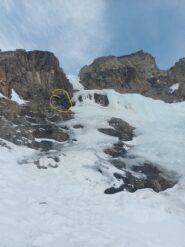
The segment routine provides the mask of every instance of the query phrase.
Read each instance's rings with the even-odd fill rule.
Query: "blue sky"
[[[185,56],[185,0],[179,0],[92,0],[34,0],[30,1],[26,0],[0,0],[0,48],[3,50],[13,50],[17,48],[24,48],[28,50],[32,50],[36,49],[53,51],[58,58],[66,73],[77,74],[79,70],[83,65],[91,63],[96,57],[106,55],[124,55],[142,49],[150,53],[155,57],[159,67],[164,69],[170,67],[180,58]]]
[[[111,17],[109,20],[110,25],[109,30],[112,35],[112,39],[111,43],[110,52],[116,55],[133,52],[137,50],[142,49],[153,54],[160,68],[167,68],[174,64],[179,58],[185,56],[185,1],[177,0],[129,0],[110,0],[109,13],[112,13]]]

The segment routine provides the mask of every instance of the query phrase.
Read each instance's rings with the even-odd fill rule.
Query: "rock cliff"
[[[24,50],[15,50],[17,51],[0,52],[0,93],[5,96],[0,98],[0,123],[1,127],[0,132],[0,137],[6,140],[11,141],[17,144],[25,144],[34,148],[39,148],[46,147],[46,141],[37,141],[37,138],[53,139],[61,142],[68,139],[68,135],[60,128],[56,126],[56,122],[68,119],[71,117],[71,113],[62,114],[52,110],[49,104],[49,100],[52,90],[58,88],[63,88],[72,96],[73,92],[72,87],[59,64],[58,60],[52,53],[43,51],[31,51],[27,52]],[[19,96],[23,100],[25,101],[25,104],[18,104],[12,96],[13,93]],[[51,149],[51,143],[47,143]]]
[[[93,63],[87,66],[85,66],[81,69],[79,74],[81,82],[86,89],[114,89],[121,93],[138,93],[158,99],[161,99],[168,102],[172,102],[175,100],[182,100],[185,95],[185,81],[184,77],[185,71],[185,61],[183,58],[170,69],[165,71],[164,70],[160,70],[156,64],[155,59],[152,55],[146,53],[141,50],[135,53],[129,55],[117,57],[114,56],[102,57],[95,59]],[[174,93],[174,94],[170,92],[170,86],[178,82],[180,85],[179,91]]]

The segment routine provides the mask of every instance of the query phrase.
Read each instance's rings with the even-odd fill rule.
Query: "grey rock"
[[[111,163],[118,169],[121,170],[126,168],[126,163],[125,162],[120,160],[121,159],[114,159],[110,161],[112,162]]]
[[[109,105],[109,101],[107,96],[102,94],[94,93],[94,98],[96,103],[99,104],[103,106],[108,106]]]
[[[120,139],[118,140],[128,141],[132,140],[134,136],[134,130],[135,128],[131,126],[126,122],[121,119],[117,118],[112,118],[108,121],[109,125],[113,128],[103,128],[97,129],[101,132],[108,135],[117,137]]]
[[[120,143],[115,143],[117,144],[114,144],[112,148],[108,148],[104,150],[104,154],[105,153],[114,158],[121,157],[126,157],[127,153],[127,150],[123,147],[123,143],[121,147],[121,145],[118,144]]]
[[[125,121],[124,121],[121,119],[113,117],[109,121],[109,125],[119,132],[120,134],[120,140],[122,140],[127,141],[132,140],[135,135],[134,132],[135,128],[130,125]]]
[[[75,129],[79,129],[84,128],[84,126],[80,124],[76,124],[72,127]]]
[[[94,93],[93,95],[89,94],[88,94],[87,98],[88,97],[91,101],[93,97],[94,99],[94,100],[96,103],[102,105],[100,106],[105,106],[105,107],[109,105],[109,101],[107,95],[106,95],[99,93]],[[83,102],[83,98],[81,94],[80,96],[79,94],[78,99],[79,102]],[[72,103],[75,105],[75,102]]]
[[[164,173],[156,167],[157,166],[147,162],[142,165],[133,167],[133,170],[142,173],[142,175],[146,175],[144,177],[140,177],[132,174],[132,172],[125,171],[125,175],[123,175],[119,173],[114,173],[114,177],[119,180],[123,181],[123,185],[122,183],[120,187],[114,187],[114,186],[109,188],[104,191],[105,194],[112,194],[126,190],[130,192],[134,192],[139,189],[150,188],[157,192],[163,191],[174,186],[177,182],[176,177],[175,179],[167,178],[162,174]]]

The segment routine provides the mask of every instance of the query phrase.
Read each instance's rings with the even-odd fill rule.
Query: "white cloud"
[[[62,65],[67,72],[77,72],[80,67],[90,62],[95,57],[101,54],[108,44],[109,36],[105,29],[106,23],[105,13],[106,11],[106,0],[34,0],[30,1],[24,0],[1,0],[0,5],[0,48],[3,50],[7,50],[19,48],[24,48],[30,50],[34,49],[49,50],[55,53],[59,57],[62,62]]]

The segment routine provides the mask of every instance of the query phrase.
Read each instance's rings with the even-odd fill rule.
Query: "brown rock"
[[[51,91],[56,88],[62,88],[68,91],[69,94],[72,95],[72,87],[65,75],[63,71],[59,66],[58,60],[53,53],[42,51],[31,51],[27,52],[23,50],[15,50],[17,51],[0,52],[0,81],[5,84],[8,84],[4,87],[9,87],[9,84],[16,91],[18,95],[24,99],[28,100],[37,97],[48,99],[51,94]],[[6,97],[8,92],[5,92]]]
[[[129,55],[117,57],[113,56],[102,57],[95,59],[93,63],[87,66],[85,66],[81,69],[79,74],[81,82],[86,89],[113,89],[120,93],[139,93],[151,97],[155,99],[159,99],[163,100],[167,102],[171,102],[181,100],[185,97],[185,58],[176,63],[171,69],[164,71],[165,70],[160,70],[156,64],[154,57],[151,55],[142,51],[137,52]],[[170,93],[169,87],[175,83],[179,83],[180,87],[179,91],[174,93]]]
[[[139,165],[132,168],[135,172],[139,171],[139,174],[134,173],[134,174],[130,171],[128,171],[122,167],[120,169],[119,165],[117,168],[121,170],[123,169],[124,171],[124,175],[120,173],[114,173],[114,177],[118,180],[121,181],[122,179],[123,183],[118,187],[114,186],[109,188],[104,191],[105,194],[112,194],[126,190],[130,192],[134,192],[137,190],[146,188],[150,188],[157,192],[163,191],[174,186],[177,182],[177,178],[172,179],[168,177],[165,177],[163,173],[154,165],[151,163],[144,163],[143,165]]]
[[[49,100],[52,90],[58,88],[63,88],[68,92],[71,97],[73,93],[72,87],[61,68],[59,67],[59,63],[56,57],[51,52],[33,51],[27,52],[23,50],[15,50],[17,51],[3,52],[0,53],[0,92],[10,99],[0,98],[0,123],[1,127],[0,132],[0,138],[10,141],[16,144],[27,145],[33,148],[46,149],[50,144],[43,142],[36,142],[34,138],[41,138],[52,139],[62,143],[68,139],[68,135],[60,128],[56,124],[56,122],[64,121],[72,117],[71,113],[60,113],[52,110],[49,103]],[[27,101],[25,105],[20,105],[11,100],[11,92],[13,88],[21,98]],[[53,146],[53,142],[50,146]]]
[[[109,89],[114,89],[119,92],[123,93],[128,92],[140,92],[142,93],[148,90],[150,86],[148,80],[159,73],[159,70],[155,62],[155,60],[150,54],[140,51],[133,54],[125,56],[117,57],[111,56],[99,58],[94,61],[91,65],[83,67],[80,71],[80,74],[79,74],[81,82],[87,89],[102,89],[104,88]]]

